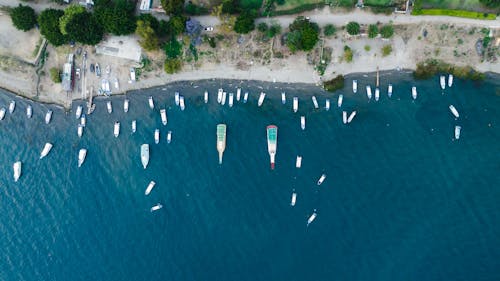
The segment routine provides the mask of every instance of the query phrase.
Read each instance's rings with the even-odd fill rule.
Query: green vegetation
[[[368,37],[370,38],[374,38],[378,35],[379,29],[378,31],[378,26],[374,24],[370,24],[368,30]]]
[[[39,28],[40,26],[40,32],[48,41],[50,43],[55,46],[59,46],[66,43],[68,40],[67,36],[63,35],[60,30],[59,23],[59,19],[65,14],[62,10],[51,9],[47,9],[42,11],[38,18]]]
[[[186,14],[191,15],[204,15],[209,14],[208,9],[204,7],[195,5],[190,1],[189,1],[184,10]]]
[[[347,32],[351,35],[358,35],[360,32],[360,25],[356,22],[349,22],[346,27]]]
[[[245,11],[240,14],[236,19],[236,21],[234,27],[234,31],[241,34],[245,34],[255,29],[255,26],[254,21],[256,17],[256,16],[255,12],[251,11],[249,12]]]
[[[10,12],[11,19],[14,26],[18,29],[26,32],[27,31],[31,29],[35,26],[37,19],[34,9],[28,6],[24,6],[20,4],[19,5],[19,6],[12,9]]]
[[[325,90],[332,92],[344,88],[344,84],[345,80],[343,75],[338,75],[338,76],[328,81],[325,81],[323,86]]]
[[[151,23],[148,21],[137,20],[137,27],[135,32],[140,38],[139,43],[141,47],[148,51],[150,51],[155,50],[159,48],[159,42],[154,30],[151,26]]]
[[[435,9],[421,9],[419,10],[413,10],[412,15],[439,15],[459,17],[477,19],[490,20],[494,20],[496,19],[496,15],[494,14],[474,12],[470,11],[460,10]]]
[[[394,32],[394,27],[391,25],[384,25],[380,30],[380,32],[383,38],[389,38],[393,36]]]
[[[348,46],[346,46],[348,45],[344,46],[344,60],[349,63],[352,62],[353,58],[353,53],[352,49]]]
[[[49,71],[51,80],[55,83],[60,83],[62,82],[61,78],[61,74],[59,69],[55,67],[51,67]]]
[[[69,22],[74,16],[78,14],[85,13],[86,11],[84,7],[79,5],[71,5],[64,10],[64,14],[59,20],[60,30],[62,34],[67,35],[68,35],[66,28]]]
[[[165,11],[167,15],[178,15],[182,13],[184,6],[184,0],[161,0],[161,5]]]
[[[239,3],[240,7],[244,10],[250,10],[259,9],[262,5],[262,0],[240,0]]]
[[[473,67],[469,66],[460,67],[449,64],[439,60],[433,59],[429,59],[425,61],[418,63],[416,69],[413,74],[416,79],[428,79],[440,73],[450,73],[459,78],[466,79],[478,80],[482,80],[486,77],[483,73],[476,71]]]
[[[84,11],[84,12],[73,15],[66,26],[66,31],[69,39],[85,44],[91,45],[95,45],[101,41],[104,35],[104,31],[102,27],[91,13]]]
[[[286,43],[289,48],[292,52],[299,50],[308,51],[313,49],[317,42],[319,38],[319,26],[315,23],[308,20],[299,15],[289,27],[290,31],[287,35]]]
[[[385,57],[391,54],[392,52],[392,46],[390,45],[384,45],[382,48],[382,56]]]
[[[181,55],[182,49],[182,45],[174,38],[176,37],[172,37],[170,41],[165,44],[164,48],[167,58],[171,58],[173,59],[177,58]]]
[[[180,59],[168,58],[165,61],[164,67],[164,71],[169,74],[172,74],[177,72],[181,70],[182,66]]]
[[[185,19],[185,17],[181,15],[179,15],[171,17],[169,22],[170,29],[173,35],[178,35],[182,34],[185,30],[186,17]]]
[[[94,0],[94,15],[97,20],[104,29],[105,32],[117,35],[125,35],[133,33],[136,27],[135,10],[135,2],[127,0]]]
[[[365,51],[369,52],[371,50],[371,46],[369,45],[365,45],[364,47]]]
[[[270,39],[271,38],[281,33],[281,25],[278,23],[273,23],[270,27],[267,33],[267,35]]]
[[[364,0],[364,5],[369,6],[392,6],[394,3],[394,1],[392,0]]]
[[[336,27],[332,24],[328,24],[324,27],[323,31],[324,35],[328,37],[331,36],[335,35],[336,31]]]
[[[479,0],[479,2],[480,2],[487,7],[492,8],[496,8],[500,7],[500,1],[496,0]]]
[[[264,22],[262,22],[257,25],[257,30],[261,32],[261,33],[265,33],[267,32],[269,28],[268,25]]]
[[[451,9],[459,9],[480,12],[484,12],[489,9],[494,8],[500,7],[500,1],[496,0],[416,0],[425,8]]]

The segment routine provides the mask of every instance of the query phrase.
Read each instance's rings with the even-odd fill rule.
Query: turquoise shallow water
[[[342,125],[341,112],[336,106],[337,96],[308,85],[253,82],[219,81],[184,82],[129,94],[130,112],[123,113],[123,97],[113,97],[113,114],[106,113],[106,99],[96,99],[96,111],[88,117],[83,139],[77,139],[75,112],[66,113],[58,108],[16,98],[4,92],[0,93],[0,106],[7,108],[11,98],[17,101],[16,111],[0,122],[0,249],[0,280],[500,280],[500,175],[500,105],[498,75],[480,84],[456,79],[452,88],[440,91],[438,77],[425,81],[413,81],[408,73],[382,73],[381,100],[368,102],[364,86],[374,81],[374,74],[349,76],[344,91],[344,110],[357,110],[358,114],[349,126]],[[216,103],[216,91],[221,86],[229,92],[239,86],[250,93],[249,103],[222,107]],[[278,125],[278,150],[275,170],[269,170],[265,127],[270,124]],[[219,166],[216,148],[216,125],[222,122],[228,125],[227,144],[223,164]],[[151,143],[151,161],[146,171],[141,167],[139,146],[143,143]],[[182,112],[173,104],[175,89],[186,95],[186,110]],[[23,161],[23,174],[18,183],[13,182],[12,164],[17,160]],[[331,111],[312,109],[311,94],[315,94],[322,108],[327,97],[331,100]],[[82,146],[88,149],[87,159],[81,168],[77,168],[77,153]],[[54,147],[47,158],[37,160],[45,142],[54,142]],[[168,126],[162,126],[158,110],[167,106]],[[300,112],[292,113],[291,97],[300,96]],[[43,120],[47,107],[54,110],[52,124],[46,125]],[[262,88],[267,94],[264,106],[257,108],[257,97]],[[112,137],[113,125],[118,120],[122,123],[120,138]],[[151,179],[157,182],[150,196],[144,196],[144,190]],[[447,108],[453,103],[462,116],[456,121]],[[454,125],[462,125],[461,140],[453,140]],[[28,103],[34,106],[34,118],[26,119],[25,108]],[[161,129],[161,143],[154,145],[153,132],[156,127]],[[392,100],[386,96],[387,81],[395,85]],[[153,112],[147,105],[148,95],[153,95],[157,106]],[[358,94],[351,94],[352,78],[359,79]],[[411,85],[417,85],[419,96],[415,102],[411,100]],[[306,221],[315,208],[318,218],[307,228]],[[296,207],[289,206],[293,188],[298,194]],[[302,169],[295,169],[295,156],[303,155]],[[321,188],[315,185],[322,172],[328,176]],[[300,130],[300,114],[307,117],[306,131]],[[209,105],[202,102],[205,88],[211,93]],[[137,133],[131,134],[130,121],[137,118]],[[158,202],[165,207],[152,214],[149,209]],[[281,105],[281,90],[287,91],[287,105]],[[167,130],[172,130],[172,144],[165,141]]]

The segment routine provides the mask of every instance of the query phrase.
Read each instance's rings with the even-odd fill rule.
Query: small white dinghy
[[[81,138],[83,134],[83,129],[84,127],[80,124],[78,124],[77,129],[77,134],[79,138]]]
[[[281,94],[281,100],[282,104],[286,104],[286,94],[287,93],[283,92]]]
[[[136,132],[136,120],[133,120],[131,124],[131,128],[133,134],[134,133]]]
[[[455,118],[459,118],[459,114],[456,108],[452,105],[450,105],[449,108],[451,112],[455,117]]]
[[[39,160],[40,159],[42,159],[48,155],[51,150],[53,146],[51,143],[46,143],[44,146],[44,147],[41,152]]]
[[[217,102],[220,104],[222,101],[223,90],[224,89],[220,88],[218,90],[217,98]]]
[[[356,111],[352,111],[347,120],[347,123],[351,123],[355,116],[356,116],[357,112]]]
[[[167,125],[168,121],[166,113],[166,109],[162,109],[160,110],[161,120],[163,125]]]
[[[87,149],[85,149],[83,148],[79,150],[78,157],[78,167],[81,167],[85,160],[86,159]]]
[[[26,113],[28,118],[31,118],[32,116],[32,106],[30,105],[28,105],[26,109]]]
[[[45,123],[48,124],[51,122],[52,114],[52,110],[48,110],[45,116]]]
[[[347,122],[347,113],[348,112],[344,111],[343,110],[342,115],[343,124],[346,124]]]
[[[152,212],[160,210],[163,206],[159,203],[155,205],[156,206],[151,207],[150,211]]]
[[[326,178],[326,174],[322,174],[318,180],[317,183],[318,187],[319,186],[323,183]]]
[[[180,104],[180,96],[179,92],[175,92],[174,97],[174,101],[176,106],[179,106]]]
[[[21,161],[18,161],[13,164],[13,169],[14,173],[13,178],[14,176],[14,181],[17,182],[21,175],[22,171],[22,166]]]
[[[1,108],[0,111],[0,120],[3,120],[5,116],[6,110],[5,108]]]
[[[208,91],[205,91],[204,94],[204,102],[207,103],[208,103],[208,97],[209,99]]]
[[[239,101],[240,101],[241,97],[241,88],[237,88],[236,100]]]
[[[308,218],[307,222],[307,226],[308,226],[315,220],[317,216],[316,209],[314,209],[313,214],[310,214],[312,215]]]
[[[154,101],[152,96],[151,95],[148,99],[148,102],[150,109],[154,109]]]
[[[337,103],[338,107],[341,107],[343,102],[343,96],[341,93],[338,97],[338,102]]]
[[[453,83],[453,75],[451,74],[449,74],[448,79],[448,87],[451,87]]]
[[[80,119],[80,123],[84,128],[86,125],[86,115],[84,114],[83,113]]]
[[[111,101],[107,101],[107,111],[110,115],[112,112],[112,105]]]
[[[379,88],[376,88],[375,91],[375,101],[378,101],[380,97],[380,93]]]
[[[226,92],[222,92],[221,105],[225,105],[226,101],[226,100],[227,93]]]
[[[393,90],[393,88],[392,84],[389,84],[388,87],[388,97],[391,98]]]
[[[296,192],[293,192],[292,194],[290,206],[291,205],[292,207],[295,206],[296,202],[296,198],[297,196]]]
[[[258,105],[259,107],[262,106],[263,103],[266,95],[264,92],[261,92],[261,93],[258,100]]]
[[[293,100],[293,110],[295,114],[298,111],[299,103],[298,97],[294,97]]]
[[[357,93],[357,80],[353,80],[352,85],[353,93]]]
[[[120,122],[116,121],[114,124],[114,127],[113,134],[116,139],[119,135],[120,133]]]
[[[249,93],[247,92],[245,92],[244,97],[244,98],[243,102],[246,103],[247,103],[248,99],[248,97]]]
[[[124,100],[123,109],[125,113],[127,113],[129,109],[129,101],[126,97]]]
[[[302,158],[302,156],[297,156],[296,161],[296,168],[301,168]]]
[[[366,87],[366,93],[369,100],[371,100],[372,96],[371,88],[368,84]]]
[[[442,90],[444,90],[446,86],[446,81],[445,81],[446,79],[444,75],[441,75],[440,78],[440,85]]]
[[[147,187],[145,191],[145,194],[146,196],[149,195],[152,190],[156,184],[154,181],[151,181]]]
[[[325,107],[326,111],[329,111],[330,107],[330,101],[331,100],[327,99],[325,101]]]
[[[305,125],[306,119],[305,121],[305,116],[301,116],[300,121],[302,131],[303,130],[305,130],[305,127],[306,123]]]
[[[180,96],[179,103],[181,111],[184,111],[185,107],[184,98],[183,96]]]
[[[234,99],[234,95],[233,93],[229,93],[229,99],[228,103],[229,107],[232,107],[233,105]]]
[[[81,117],[83,109],[81,105],[78,105],[76,109],[75,114],[76,119],[79,119]]]
[[[312,101],[315,109],[318,109],[319,107],[316,97],[313,95],[312,97]]]
[[[155,129],[154,136],[155,143],[158,144],[160,140],[160,131],[159,129]]]
[[[172,131],[168,131],[167,136],[167,143],[170,144],[171,143],[172,135]]]
[[[412,88],[412,98],[415,100],[416,99],[418,94],[417,91],[416,87],[414,85]]]
[[[9,107],[9,112],[11,115],[14,111],[16,106],[16,102],[15,101],[11,101]]]
[[[458,140],[460,137],[461,130],[461,126],[455,126],[454,135],[456,140]]]

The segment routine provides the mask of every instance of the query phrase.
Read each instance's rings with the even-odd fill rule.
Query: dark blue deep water
[[[183,82],[128,94],[131,111],[123,113],[123,96],[111,98],[114,108],[112,115],[106,112],[106,99],[96,99],[96,111],[87,117],[87,126],[81,139],[77,138],[74,110],[81,101],[75,102],[69,114],[59,108],[18,98],[4,92],[0,92],[0,107],[8,108],[10,100],[17,100],[16,110],[0,122],[0,280],[382,280],[500,280],[500,103],[499,76],[492,76],[480,83],[455,79],[453,86],[442,93],[438,77],[425,81],[414,81],[407,73],[382,73],[381,100],[368,102],[364,86],[370,82],[374,91],[374,74],[349,76],[346,80],[343,109],[358,111],[351,125],[342,125],[341,110],[336,107],[338,93],[330,94],[310,85],[228,81]],[[238,102],[231,108],[216,103],[216,91],[221,86],[229,93],[239,86],[250,93],[249,103]],[[270,171],[265,127],[270,124],[278,125],[278,150],[275,171]],[[220,122],[228,125],[227,144],[223,164],[219,166],[216,148],[216,126]],[[141,143],[151,143],[150,166],[144,171],[140,162]],[[16,184],[13,179],[12,164],[18,160],[23,162],[23,174]],[[174,103],[174,90],[186,96],[186,110],[182,112]],[[87,159],[81,168],[77,168],[77,153],[81,147],[88,149]],[[45,159],[38,160],[44,142],[52,142],[55,146]],[[161,125],[159,108],[167,107],[168,126]],[[47,126],[43,120],[47,107],[54,110],[53,121]],[[300,112],[292,113],[292,96],[300,96]],[[257,108],[257,99],[262,87],[267,94],[264,106]],[[120,137],[113,138],[113,123],[118,120],[122,123]],[[148,197],[143,193],[150,180],[156,181],[156,186]],[[161,144],[153,144],[154,128],[161,129]],[[25,113],[26,104],[33,104],[34,117],[27,120]],[[460,117],[457,121],[447,108],[451,103],[459,110]],[[157,102],[154,112],[148,108],[147,99],[152,94]],[[462,126],[461,139],[453,140],[454,125]],[[305,223],[315,208],[319,215],[308,228]],[[411,98],[411,85],[417,85],[419,96],[415,103]],[[359,80],[358,94],[351,94],[352,78]],[[289,206],[293,188],[298,194],[296,207]],[[300,114],[307,117],[307,130],[300,130]],[[302,169],[295,169],[295,156],[303,155]],[[386,94],[389,80],[394,86],[394,94],[391,100]],[[314,111],[311,99],[314,93],[322,108]],[[202,103],[205,88],[211,93],[209,105]],[[130,121],[137,118],[137,134],[131,134]],[[323,172],[328,175],[320,188],[315,183]],[[287,105],[281,105],[280,91],[287,91]],[[323,109],[326,97],[332,99],[330,112]],[[152,213],[149,208],[159,202],[164,208]],[[166,144],[166,133],[172,131],[172,143]]]

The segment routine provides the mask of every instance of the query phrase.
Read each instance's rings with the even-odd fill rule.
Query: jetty
[[[219,156],[219,164],[222,164],[223,153],[224,153],[226,146],[226,132],[227,128],[226,124],[218,124],[217,127],[217,149]]]
[[[89,115],[93,112],[95,108],[95,104],[93,104],[93,86],[91,86],[90,91],[89,99],[87,105],[87,114],[89,114]]]

